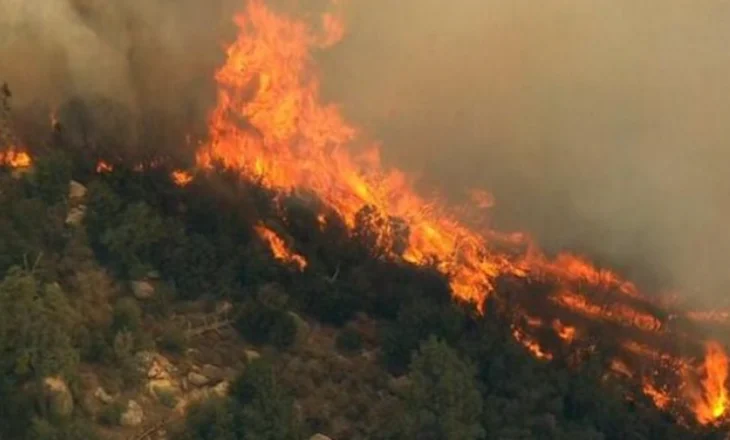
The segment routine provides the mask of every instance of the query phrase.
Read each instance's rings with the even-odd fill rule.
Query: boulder
[[[72,395],[68,386],[60,377],[49,377],[44,379],[43,383],[44,393],[46,397],[46,402],[51,413],[56,416],[63,417],[69,416],[73,411],[74,404]]]
[[[130,400],[127,405],[127,407],[120,417],[120,425],[127,427],[135,427],[140,425],[144,419],[144,413],[142,408],[135,400]]]
[[[65,225],[72,226],[76,227],[81,225],[85,217],[86,211],[86,205],[79,205],[81,206],[74,207],[70,209],[65,220]]]
[[[69,184],[69,195],[68,193],[69,200],[73,201],[82,199],[86,196],[87,190],[85,186],[78,182],[72,180]]]
[[[140,280],[131,282],[131,287],[135,297],[138,299],[143,300],[151,298],[155,294],[155,289],[153,285],[149,281]]]
[[[227,378],[227,374],[225,370],[221,368],[211,364],[206,364],[201,367],[200,374],[207,377],[210,383],[217,383],[222,381]]]
[[[213,387],[212,390],[215,395],[219,397],[225,397],[228,395],[230,388],[230,382],[226,381],[223,381]]]
[[[332,440],[331,438],[323,434],[319,433],[314,435],[308,440]]]
[[[200,387],[204,386],[210,382],[209,378],[202,374],[192,371],[187,375],[187,382],[194,386]]]
[[[245,350],[246,359],[249,363],[261,357],[260,353],[254,350]]]
[[[94,397],[95,397],[100,401],[105,404],[109,404],[113,401],[113,397],[106,392],[103,387],[98,387],[94,392]]]

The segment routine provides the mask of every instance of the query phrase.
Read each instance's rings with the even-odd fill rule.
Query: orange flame
[[[702,369],[703,377],[700,384],[700,390],[691,390],[690,395],[694,402],[694,411],[698,421],[703,424],[707,424],[716,421],[726,414],[729,405],[728,394],[726,383],[728,376],[728,358],[722,346],[716,342],[708,342],[706,345],[706,355]]]
[[[183,187],[187,186],[193,180],[193,176],[188,172],[179,170],[172,171],[172,178],[176,185]]]
[[[276,15],[267,8],[262,0],[248,0],[246,10],[233,19],[239,28],[239,37],[227,48],[227,61],[216,73],[218,88],[217,105],[210,115],[208,142],[199,149],[196,156],[198,167],[208,169],[219,163],[269,188],[280,190],[306,188],[343,219],[352,234],[357,234],[361,225],[373,229],[376,243],[389,258],[399,258],[416,265],[431,265],[448,278],[454,297],[475,303],[480,309],[500,276],[549,278],[563,289],[549,297],[552,306],[559,306],[567,313],[616,324],[633,332],[649,332],[655,336],[664,333],[663,321],[636,303],[652,304],[634,285],[611,271],[597,268],[582,258],[567,253],[550,260],[523,234],[505,234],[494,231],[477,232],[450,214],[445,204],[419,196],[404,173],[383,168],[377,146],[366,148],[359,154],[349,153],[358,135],[356,128],[347,123],[335,105],[320,103],[320,84],[310,52],[333,44],[344,36],[344,27],[340,18],[333,14],[324,16],[321,23],[322,35],[316,34],[306,22]],[[277,258],[295,263],[302,270],[306,264],[305,258],[291,252],[280,237],[266,227],[258,226],[255,230],[268,244]],[[714,388],[710,413],[716,413],[717,401],[725,392],[723,372],[708,367],[705,388]],[[675,366],[686,364],[682,358],[655,352],[636,343],[626,350],[639,349],[635,356],[645,356],[653,362]],[[552,355],[520,328],[514,327],[512,335],[538,358],[552,360]],[[644,388],[659,407],[665,408],[670,401],[664,390],[645,380]],[[577,329],[558,321],[552,326],[560,338],[571,342],[577,335]],[[494,203],[485,192],[473,192],[472,197],[476,207],[488,208]],[[727,364],[726,354],[719,352],[711,365]],[[503,252],[496,248],[505,244],[525,251]],[[589,296],[594,291],[618,295]],[[321,213],[318,217],[321,226],[326,225],[326,219]],[[406,227],[396,228],[395,221],[400,221]],[[538,321],[527,320],[527,326]]]
[[[32,164],[32,160],[29,154],[23,150],[12,146],[4,151],[0,152],[0,165],[16,169],[23,168],[29,168]]]
[[[257,225],[255,229],[260,238],[264,240],[269,246],[276,259],[293,264],[298,267],[299,270],[303,270],[307,266],[307,262],[305,258],[295,253],[291,252],[283,240],[272,230],[262,225]]]
[[[103,173],[112,172],[113,170],[113,166],[103,161],[99,161],[97,164],[96,168],[96,172],[99,173]]]

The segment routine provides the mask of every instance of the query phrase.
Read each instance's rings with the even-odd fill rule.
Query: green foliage
[[[44,295],[41,287],[32,275],[15,268],[9,272],[7,276],[0,284],[0,351],[3,355],[0,359],[0,369],[5,374],[10,374],[20,379],[40,379],[47,376],[58,375],[68,375],[74,371],[79,359],[79,354],[73,347],[71,332],[71,319],[74,315],[73,310],[59,291],[52,291]]]
[[[337,335],[336,342],[336,346],[341,352],[349,354],[355,353],[361,350],[363,345],[362,335],[355,329],[350,327],[346,327]]]
[[[120,273],[125,274],[133,278],[140,277],[152,269],[151,264],[155,252],[155,248],[160,242],[165,233],[163,221],[147,204],[140,202],[128,206],[121,214],[116,226],[105,231],[100,238],[101,243],[112,257]]]
[[[28,436],[28,440],[95,440],[101,438],[88,422],[83,420],[74,420],[58,424],[54,424],[44,419],[34,418],[32,422]]]
[[[243,437],[237,432],[240,426],[237,422],[236,417],[240,410],[234,402],[228,399],[214,399],[203,403],[194,405],[189,409],[186,421],[186,429],[180,440],[238,440]]]
[[[426,339],[432,334],[452,343],[456,341],[460,336],[466,321],[466,317],[463,311],[453,304],[443,306],[431,301],[415,301],[404,306],[398,314],[396,321],[387,325],[381,336],[382,352],[387,367],[393,372],[400,373],[405,371],[411,359],[412,352],[418,348],[421,341]]]
[[[69,189],[69,182],[71,179],[71,163],[64,153],[56,150],[42,156],[35,160],[33,173],[30,178],[31,188],[31,193],[45,202],[46,204],[51,205],[62,201],[66,199]]]
[[[113,311],[112,331],[119,331],[126,330],[132,332],[136,332],[140,329],[142,321],[142,311],[137,300],[132,297],[123,297],[116,302]]]
[[[157,397],[162,404],[169,408],[175,408],[178,402],[178,398],[176,396],[174,392],[168,389],[162,389],[158,388],[153,391]]]
[[[187,342],[184,331],[177,325],[172,324],[165,327],[159,341],[160,348],[169,352],[179,354],[183,353],[187,346]]]
[[[285,348],[292,345],[296,338],[297,330],[297,324],[293,317],[288,314],[285,310],[274,308],[257,300],[249,300],[242,308],[241,312],[236,321],[235,326],[244,338],[256,344],[270,343],[279,348]]]
[[[293,401],[278,385],[271,365],[266,360],[256,360],[247,367],[246,372],[232,384],[231,398],[214,400],[192,408],[188,414],[186,432],[182,438],[187,440],[299,440],[302,436],[293,418]]]
[[[122,415],[126,409],[124,404],[120,401],[116,401],[104,406],[98,416],[98,421],[102,424],[108,426],[118,426],[120,422]]]
[[[474,367],[467,362],[461,360],[455,351],[444,342],[432,337],[421,344],[419,352],[413,357],[409,378],[411,382],[405,393],[405,412],[402,422],[402,439],[422,438],[452,440],[480,439],[485,437],[485,432],[479,421],[482,410],[482,398],[478,390]]]

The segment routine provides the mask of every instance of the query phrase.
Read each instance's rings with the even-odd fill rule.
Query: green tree
[[[58,289],[51,289],[44,293],[38,281],[30,274],[16,268],[10,270],[7,276],[0,284],[0,352],[4,353],[0,360],[0,367],[3,373],[12,375],[20,380],[31,379],[40,379],[47,376],[60,374],[67,375],[74,372],[80,354],[73,347],[71,332],[73,310]]]
[[[471,364],[460,359],[455,351],[444,342],[433,336],[421,344],[419,351],[415,354],[411,363],[410,384],[405,392],[405,414],[403,418],[401,438],[406,439],[459,440],[480,439],[485,437],[485,432],[479,422],[483,405],[475,377],[476,371]]]

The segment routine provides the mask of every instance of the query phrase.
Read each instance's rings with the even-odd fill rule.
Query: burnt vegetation
[[[453,301],[447,280],[434,270],[383,257],[383,245],[399,250],[407,233],[397,219],[382,219],[365,206],[352,235],[335,213],[327,210],[315,197],[300,192],[275,193],[222,168],[201,172],[186,186],[178,186],[169,175],[182,164],[169,156],[151,157],[146,149],[130,149],[140,141],[123,137],[125,117],[101,118],[118,124],[110,128],[93,121],[100,114],[72,101],[61,110],[67,121],[55,125],[51,140],[32,147],[34,167],[23,174],[11,169],[0,170],[0,336],[0,399],[0,438],[79,439],[104,438],[108,425],[116,425],[123,410],[116,402],[97,414],[78,403],[67,409],[43,393],[46,378],[61,377],[68,385],[73,403],[83,400],[83,371],[93,368],[114,375],[118,390],[133,390],[141,386],[134,362],[135,353],[156,348],[184,354],[188,342],[173,329],[164,328],[159,339],[150,337],[181,304],[229,302],[238,337],[266,352],[262,360],[251,361],[231,386],[229,395],[191,406],[178,436],[183,439],[303,439],[321,431],[335,439],[637,439],[720,439],[723,435],[718,427],[701,427],[658,409],[633,384],[605,376],[617,348],[605,344],[598,351],[590,338],[583,341],[584,349],[561,350],[553,332],[541,337],[557,354],[551,363],[535,359],[513,338],[512,327],[522,316],[525,294],[537,298],[529,306],[542,310],[550,308],[550,282],[530,284],[522,280],[503,280],[481,314],[471,305]],[[303,270],[277,260],[253,228],[264,223],[309,262]],[[297,336],[300,320],[336,335],[331,347],[302,347]],[[66,217],[73,204],[67,188],[72,179],[87,187],[83,222],[69,225]],[[152,272],[163,286],[152,301],[140,301],[130,294],[129,282],[149,277]],[[593,332],[595,338],[608,341],[623,328],[602,326]],[[105,172],[96,172],[100,159],[112,166]],[[390,235],[379,235],[385,224]]]

